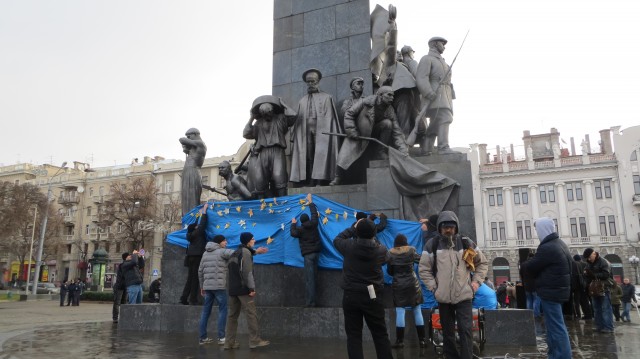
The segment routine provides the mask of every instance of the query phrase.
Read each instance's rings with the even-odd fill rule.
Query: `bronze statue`
[[[202,188],[200,169],[202,167],[206,154],[207,148],[205,144],[201,139],[199,130],[195,128],[191,128],[185,133],[186,137],[178,139],[182,145],[183,151],[187,156],[182,172],[181,187],[181,193],[182,215],[184,215],[196,206],[200,204],[200,200]]]
[[[232,171],[230,163],[227,161],[222,161],[218,167],[219,171],[219,175],[224,178],[226,183],[225,187],[226,193],[216,191],[214,192],[220,193],[227,196],[230,201],[243,200],[247,200],[252,199],[252,195],[247,186],[246,180],[241,176],[236,174]]]
[[[261,198],[287,195],[288,174],[287,173],[285,151],[287,146],[286,139],[286,134],[290,126],[294,124],[296,117],[295,112],[280,99],[273,96],[268,95],[259,97],[254,101],[250,113],[250,118],[243,131],[244,139],[255,139],[255,144],[252,150],[253,154],[249,165],[248,177],[252,179],[252,184],[255,189],[254,197]]]
[[[414,58],[415,51],[413,50],[411,46],[406,45],[402,47],[401,52],[403,58],[402,62],[406,65],[412,75],[415,77],[417,72],[418,63]]]
[[[361,98],[363,93],[364,87],[364,79],[361,77],[353,77],[350,83],[351,94],[348,98],[344,100],[341,107],[340,114],[342,128],[344,128],[343,123],[344,125],[344,116],[346,112],[355,102]]]
[[[353,163],[369,149],[373,152],[372,159],[388,159],[386,147],[376,143],[370,143],[366,140],[360,139],[360,137],[369,137],[377,139],[383,144],[393,147],[408,156],[408,149],[402,131],[398,125],[393,107],[394,94],[392,88],[388,86],[382,86],[375,95],[369,96],[356,102],[347,112],[345,116],[345,132],[347,137],[344,141],[339,153],[337,174],[331,185],[340,185],[345,173]]]
[[[423,109],[427,107],[426,116],[431,120],[427,129],[427,138],[424,150],[426,155],[432,153],[436,138],[438,143],[437,148],[439,154],[452,152],[449,146],[449,127],[453,120],[453,99],[455,99],[455,94],[451,80],[451,74],[450,67],[441,55],[444,51],[447,40],[441,37],[434,37],[429,40],[429,53],[420,60],[418,67],[416,79],[417,85],[421,95]]]
[[[300,183],[305,183],[311,186],[325,184],[334,178],[338,151],[338,138],[324,133],[342,133],[334,101],[330,95],[319,90],[319,83],[322,77],[321,71],[314,69],[309,69],[303,73],[302,78],[308,85],[307,94],[299,102],[297,110],[297,117],[292,136],[293,145],[290,181]]]

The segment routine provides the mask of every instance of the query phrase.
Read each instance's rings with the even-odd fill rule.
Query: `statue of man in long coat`
[[[292,139],[293,143],[290,182],[304,182],[311,186],[326,184],[335,177],[336,164],[338,153],[338,137],[324,134],[326,132],[336,133],[341,131],[335,104],[333,99],[330,95],[319,90],[319,83],[322,77],[321,71],[315,69],[309,69],[303,73],[302,77],[308,87],[307,94],[299,102],[297,110],[297,117],[294,127]]]
[[[202,186],[200,170],[203,164],[206,154],[207,148],[200,136],[199,130],[195,128],[191,128],[185,133],[185,137],[180,138],[179,141],[182,145],[183,151],[187,156],[182,173],[181,199],[182,209],[182,215],[184,215],[200,204],[200,199],[202,191]]]

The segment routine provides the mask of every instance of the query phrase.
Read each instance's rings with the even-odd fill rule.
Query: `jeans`
[[[306,302],[306,306],[315,306],[316,304],[315,300],[316,292],[316,283],[319,253],[310,253],[304,256],[304,276],[305,282]]]
[[[614,331],[613,321],[613,317],[612,308],[610,300],[610,292],[606,291],[604,296],[593,296],[592,299],[595,326],[597,331],[605,330]]]
[[[621,315],[621,316],[624,321],[625,317],[627,321],[631,321],[630,320],[631,302],[623,302],[623,311]]]
[[[219,339],[225,338],[225,330],[227,315],[227,297],[226,290],[205,290],[204,302],[199,327],[200,340],[207,338],[207,327],[212,308],[214,301],[218,303],[217,335]]]
[[[138,285],[131,285],[127,287],[128,303],[129,304],[141,304],[142,302],[142,288],[140,284],[136,284]]]
[[[443,332],[443,346],[445,358],[450,359],[456,358],[463,359],[472,359],[473,346],[472,329],[473,323],[472,300],[466,300],[456,304],[446,303],[439,303],[440,318]],[[455,332],[456,324],[457,324],[461,350],[458,351]]]
[[[405,328],[405,307],[396,307],[396,327]],[[418,305],[412,308],[414,316],[415,326],[424,326],[424,319],[422,313],[421,307],[422,306]]]
[[[527,290],[526,295],[526,308],[528,309],[532,309],[534,314],[534,317],[541,317],[540,308],[540,299],[537,295],[536,292],[528,292]]]
[[[564,359],[572,357],[571,351],[571,347],[568,334],[563,317],[562,307],[562,303],[555,302],[543,299],[540,299],[540,303],[543,313],[546,330],[546,339],[548,347],[548,359]]]
[[[343,296],[343,313],[344,317],[345,333],[347,337],[347,349],[349,359],[364,359],[362,341],[363,317],[366,322],[372,336],[378,359],[392,359],[393,357],[385,321],[385,314],[384,303],[378,299],[372,300],[367,292],[348,291],[344,291]],[[382,298],[382,293],[377,293],[377,298]]]

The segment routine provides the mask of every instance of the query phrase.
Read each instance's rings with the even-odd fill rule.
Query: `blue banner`
[[[254,257],[255,263],[264,264],[282,263],[293,267],[303,267],[303,260],[297,239],[290,236],[291,218],[299,219],[302,213],[310,214],[305,195],[295,195],[262,200],[223,202],[218,202],[207,209],[208,223],[206,231],[208,240],[219,233],[227,238],[229,248],[237,248],[241,232],[251,232],[256,240],[255,247],[269,247],[269,252]],[[319,260],[319,267],[331,269],[342,269],[342,257],[332,244],[333,239],[341,232],[355,222],[355,215],[358,210],[313,194],[313,202],[317,206],[319,214],[319,231],[322,239],[323,247]],[[422,247],[421,225],[417,222],[389,219],[386,229],[378,234],[378,240],[388,248],[392,248],[395,236],[400,233],[406,236],[410,246],[414,246],[420,254]],[[186,239],[186,226],[199,220],[201,205],[188,212],[182,219],[183,229],[169,234],[166,242],[187,248],[188,243]]]

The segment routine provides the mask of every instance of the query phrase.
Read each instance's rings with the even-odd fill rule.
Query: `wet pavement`
[[[336,339],[315,339],[283,338],[271,333],[263,333],[263,337],[272,341],[270,346],[252,350],[248,349],[248,336],[239,335],[241,349],[226,351],[216,344],[199,345],[195,334],[118,331],[117,324],[110,322],[111,304],[81,303],[80,307],[61,307],[54,301],[33,301],[29,302],[0,302],[0,359],[77,358],[233,358],[268,359],[280,358],[329,359],[347,358],[345,341]],[[640,358],[640,320],[635,312],[631,323],[617,323],[615,334],[600,334],[593,331],[591,322],[579,321],[568,322],[574,358]],[[479,358],[546,358],[542,323],[537,323],[537,330],[540,334],[537,339],[538,347],[486,347]],[[438,358],[431,345],[425,349],[409,346],[401,350],[394,350],[394,358]],[[372,343],[365,343],[365,358],[376,358]]]

